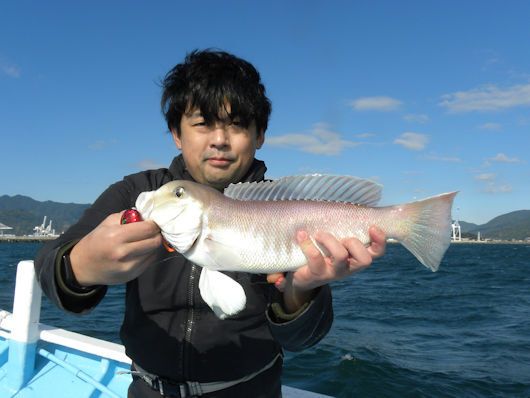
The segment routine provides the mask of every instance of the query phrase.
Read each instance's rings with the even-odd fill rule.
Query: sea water
[[[286,354],[283,384],[340,397],[530,397],[530,245],[451,244],[438,272],[434,273],[421,266],[401,245],[390,244],[386,255],[364,271],[345,280],[333,284],[335,320],[330,332],[318,345],[304,352]],[[79,316],[64,314],[43,297],[41,322],[119,343],[118,331],[123,311],[124,287],[111,287],[103,302],[90,314]],[[0,308],[11,311],[17,261],[34,258],[41,244],[29,243],[0,243]]]

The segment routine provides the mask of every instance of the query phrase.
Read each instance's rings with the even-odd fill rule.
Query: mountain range
[[[0,197],[0,222],[14,229],[4,231],[4,233],[12,233],[16,235],[28,235],[33,233],[33,228],[38,225],[41,225],[45,216],[47,217],[46,224],[47,226],[52,219],[52,228],[59,234],[63,232],[70,226],[78,220],[82,214],[90,205],[86,204],[61,203],[50,201],[37,201],[29,197],[20,195],[10,196],[4,195]]]
[[[27,196],[17,195],[13,196],[3,195],[0,199],[0,223],[14,228],[3,233],[12,233],[16,235],[23,235],[32,234],[35,226],[42,224],[45,215],[48,221],[53,220],[52,226],[58,234],[63,232],[71,225],[77,221],[90,204],[61,203],[50,201],[39,202]],[[487,223],[479,225],[459,220],[463,236],[476,238],[478,231],[483,239],[522,240],[530,237],[530,210],[519,210],[496,217]]]
[[[461,228],[462,234],[467,236],[471,235],[475,237],[480,231],[481,239],[491,239],[510,240],[514,239],[519,240],[523,240],[530,237],[530,210],[518,210],[496,217],[485,224],[479,225],[463,221],[459,221]]]

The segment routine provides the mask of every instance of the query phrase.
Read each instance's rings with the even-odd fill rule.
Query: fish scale
[[[390,223],[381,217],[387,212],[391,212],[392,208],[371,208],[352,204],[317,201],[244,201],[225,199],[208,210],[208,229],[216,231],[215,236],[223,236],[225,240],[230,240],[241,243],[234,246],[250,272],[280,272],[293,270],[303,265],[307,261],[296,240],[296,232],[302,230],[313,236],[318,231],[328,231],[338,239],[342,239],[354,236],[365,244],[369,243],[368,229],[370,225],[375,224],[386,230],[389,237],[397,238],[401,235],[399,222],[396,218]],[[225,270],[233,270],[228,263]]]

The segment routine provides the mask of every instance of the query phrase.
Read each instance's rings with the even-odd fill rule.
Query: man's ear
[[[265,139],[265,132],[263,131],[259,131],[257,136],[256,145],[256,149],[260,149],[264,143]]]
[[[182,149],[182,145],[179,133],[175,128],[172,128],[171,131],[171,135],[172,133],[173,140],[177,148],[180,150]]]

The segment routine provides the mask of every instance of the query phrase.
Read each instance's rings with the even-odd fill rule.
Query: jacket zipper
[[[190,380],[191,374],[190,368],[191,366],[191,347],[192,334],[194,326],[194,296],[198,267],[197,265],[192,263],[188,286],[187,303],[189,307],[185,330],[183,349],[183,374],[185,380]]]

